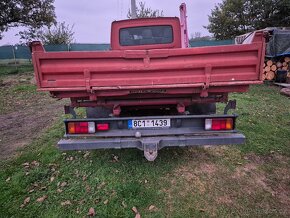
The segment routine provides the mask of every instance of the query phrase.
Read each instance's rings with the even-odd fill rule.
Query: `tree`
[[[36,29],[31,29],[25,30],[20,32],[20,37],[21,41],[20,44],[28,44],[29,42],[37,40],[42,41],[42,43],[46,45],[53,44],[55,45],[60,44],[69,44],[73,43],[74,39],[74,36],[73,25],[71,26],[63,22],[61,23],[57,23],[47,28],[43,28],[35,30]]]
[[[137,18],[142,18],[159,17],[163,17],[164,15],[163,16],[163,11],[158,10],[154,10],[149,7],[146,7],[146,6],[145,2],[139,2],[139,7],[137,6],[136,10],[137,14]],[[132,17],[131,10],[129,9],[127,16],[130,20]]]
[[[1,0],[0,3],[0,40],[3,36],[3,32],[5,32],[9,29],[13,27],[17,27],[21,26],[23,27],[27,27],[31,29],[36,29],[45,26],[49,26],[55,22],[55,13],[53,4],[55,0]]]
[[[64,22],[53,25],[53,28],[49,28],[40,33],[40,40],[45,44],[69,44],[73,43],[74,39],[74,34],[73,27],[75,26],[66,25],[65,22]]]
[[[43,32],[41,29],[36,28],[32,27],[29,27],[23,30],[24,31],[19,31],[18,35],[17,33],[16,35],[20,36],[20,40],[19,44],[22,45],[28,45],[29,43],[30,42],[40,40],[41,36]]]
[[[258,0],[260,1],[252,0],[223,0],[223,2],[216,5],[209,16],[209,25],[205,27],[209,30],[210,33],[213,33],[216,39],[230,39],[234,37],[254,30],[261,29],[268,27],[281,27],[290,25],[290,0]]]
[[[196,32],[193,34],[191,34],[191,36],[189,40],[192,41],[207,41],[214,40],[214,38],[210,36],[201,36],[201,32]]]

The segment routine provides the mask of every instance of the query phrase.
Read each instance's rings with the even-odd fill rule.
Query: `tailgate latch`
[[[86,89],[89,93],[91,91],[91,87],[90,83],[91,75],[90,71],[87,69],[85,69],[84,72],[84,76]]]
[[[211,78],[212,66],[209,64],[205,66],[205,82],[202,88],[202,90],[200,96],[201,97],[208,97],[208,89],[210,84]]]

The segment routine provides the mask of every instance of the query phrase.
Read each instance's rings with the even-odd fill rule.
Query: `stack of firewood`
[[[285,57],[285,58],[278,60],[280,61],[275,62],[272,60],[266,60],[264,64],[264,67],[263,80],[271,80],[275,79],[276,74],[277,70],[284,70],[288,71],[289,70],[290,62],[290,57]]]

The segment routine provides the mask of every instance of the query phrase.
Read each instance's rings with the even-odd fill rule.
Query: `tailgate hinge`
[[[144,64],[144,67],[147,68],[150,66],[150,58],[148,50],[146,51],[146,55],[143,60]]]
[[[202,90],[200,96],[201,97],[208,97],[208,89],[211,81],[211,77],[212,67],[211,65],[206,65],[205,68],[205,82],[202,88]]]

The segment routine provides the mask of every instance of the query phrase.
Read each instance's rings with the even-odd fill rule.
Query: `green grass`
[[[247,138],[247,141],[245,145],[238,147],[244,152],[254,152],[260,154],[269,154],[272,150],[286,155],[290,155],[290,99],[280,95],[278,87],[268,86],[262,85],[264,86],[252,86],[250,92],[242,94],[232,94],[231,99],[237,99],[238,105],[236,112],[239,116],[237,125],[239,130],[245,134]]]
[[[36,90],[36,86],[31,84],[24,84],[22,85],[18,85],[13,88],[13,92],[34,92],[35,94]]]
[[[27,72],[32,72],[33,70],[33,66],[30,64],[27,64],[23,65],[15,65],[17,66],[11,65],[0,65],[0,77],[3,76],[9,75],[22,73]]]
[[[97,217],[134,217],[131,207],[137,207],[142,217],[163,217],[254,216],[261,217],[265,216],[288,217],[290,213],[287,196],[290,192],[288,175],[289,171],[290,113],[290,100],[280,95],[277,88],[265,86],[253,86],[249,93],[231,95],[231,99],[238,99],[238,108],[236,112],[240,114],[238,127],[247,137],[247,144],[240,146],[224,146],[216,148],[188,148],[165,149],[161,150],[156,162],[147,162],[143,156],[142,152],[136,149],[114,150],[99,150],[91,152],[87,156],[85,152],[61,152],[54,146],[64,133],[62,124],[60,120],[42,136],[26,148],[22,150],[20,155],[13,160],[1,162],[0,177],[0,217],[85,217],[90,207],[95,209]],[[47,198],[43,203],[36,202],[36,199],[46,194]],[[20,206],[26,197],[30,197],[30,202],[20,209]],[[72,204],[64,206],[60,203],[68,200]],[[153,204],[157,209],[151,211],[147,208]],[[30,89],[30,87],[18,87],[17,90]],[[29,168],[25,169],[23,163],[29,163]],[[275,195],[271,195],[271,190],[276,191]],[[118,156],[118,161],[114,161],[114,156]],[[39,166],[30,163],[37,161]],[[68,184],[61,188],[63,182]],[[283,195],[285,201],[280,200]],[[58,189],[63,190],[59,194]]]
[[[11,163],[3,163],[6,170],[1,171],[0,182],[1,185],[0,190],[1,194],[0,199],[1,205],[6,209],[0,212],[8,217],[12,216],[16,212],[17,216],[32,216],[36,214],[47,217],[58,216],[77,216],[76,211],[78,207],[81,214],[86,214],[90,207],[95,207],[100,218],[108,215],[118,217],[127,217],[132,216],[130,208],[135,206],[141,209],[154,204],[159,207],[158,198],[163,194],[156,192],[158,185],[156,182],[160,176],[164,175],[183,161],[178,159],[178,153],[182,153],[182,150],[178,151],[161,152],[162,156],[161,160],[155,163],[150,163],[142,158],[142,152],[135,150],[109,151],[97,151],[90,154],[88,158],[84,158],[84,152],[68,152],[65,156],[57,150],[53,146],[62,135],[62,123],[58,123],[42,138],[30,145],[30,152],[26,152],[20,157]],[[43,195],[47,195],[50,197],[43,204],[37,203],[32,203],[23,209],[19,209],[27,193],[34,183],[38,184],[42,187],[47,187],[47,190],[42,191],[37,189],[29,195],[32,202]],[[40,162],[40,166],[28,170],[29,175],[25,177],[25,171],[22,165],[25,162],[31,162],[35,160]],[[61,194],[57,193],[57,183],[66,181],[68,184]],[[61,201],[70,200],[74,205],[66,207],[61,206]],[[120,158],[120,162],[113,162],[112,155],[116,155]],[[52,171],[48,164],[56,164],[56,171]],[[56,177],[55,181],[50,182],[50,178],[54,176]],[[11,181],[7,183],[5,179],[11,176]],[[127,205],[127,209],[122,206],[122,202]],[[108,205],[102,203],[108,199]],[[84,206],[80,201],[85,200]],[[83,181],[85,175],[87,179]],[[144,180],[148,180],[147,184]],[[99,201],[98,205],[95,201]],[[69,160],[73,157],[72,161]]]

